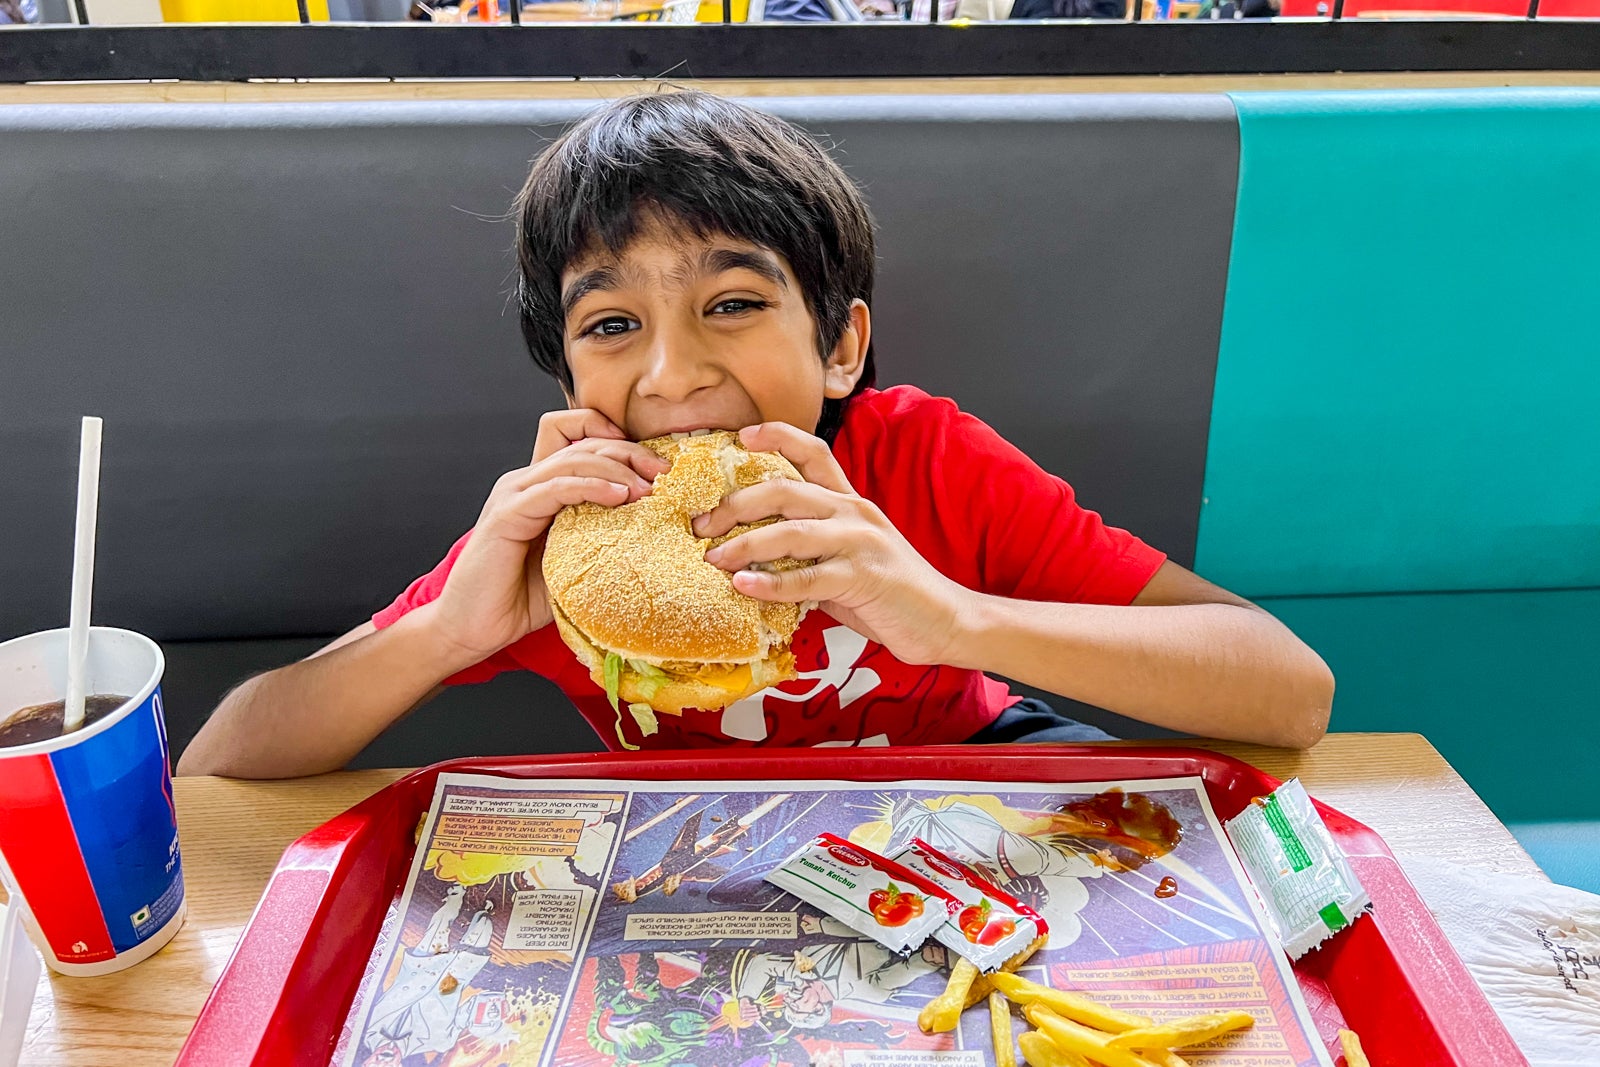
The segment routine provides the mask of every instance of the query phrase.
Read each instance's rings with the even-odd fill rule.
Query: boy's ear
[[[852,302],[846,327],[825,365],[824,395],[831,399],[841,399],[850,396],[865,369],[865,362],[871,338],[870,310],[863,300],[857,299]]]

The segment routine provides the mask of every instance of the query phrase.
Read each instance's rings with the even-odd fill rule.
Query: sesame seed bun
[[[707,549],[767,522],[741,526],[716,539],[700,539],[691,531],[691,518],[713,509],[728,493],[773,478],[801,479],[799,473],[782,455],[746,451],[732,432],[719,431],[698,435],[655,438],[642,443],[674,464],[656,479],[651,495],[614,509],[588,503],[566,508],[556,516],[548,533],[543,556],[543,571],[559,634],[603,688],[605,659],[609,653],[656,668],[667,676],[646,677],[624,662],[618,696],[623,702],[647,704],[657,712],[680,714],[687,708],[718,709],[796,675],[788,645],[806,606],[758,601],[733,590],[731,574],[703,560]],[[777,570],[804,565],[785,559],[770,566]]]

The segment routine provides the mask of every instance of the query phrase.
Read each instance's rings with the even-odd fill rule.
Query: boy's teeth
[[[712,430],[704,428],[702,429],[698,429],[691,432],[690,436],[699,436],[711,434]]]

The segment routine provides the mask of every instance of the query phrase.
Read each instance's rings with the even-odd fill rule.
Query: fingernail
[[[639,493],[646,494],[650,492],[653,484],[641,478],[636,478],[635,482]]]
[[[718,563],[722,557],[723,553],[723,549],[719,546],[711,549],[707,551],[704,557],[707,562],[714,564]]]
[[[752,438],[759,430],[760,426],[750,426],[740,429],[739,435],[742,442],[746,442]]]
[[[702,535],[708,523],[707,516],[703,514],[693,518],[691,524],[693,531],[698,535]]]

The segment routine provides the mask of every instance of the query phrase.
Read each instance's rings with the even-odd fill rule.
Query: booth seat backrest
[[[0,634],[61,624],[66,598],[77,416],[91,412],[107,419],[96,617],[168,640],[335,633],[359,622],[432,564],[470,523],[497,474],[527,461],[538,415],[562,398],[530,365],[515,322],[512,201],[535,154],[592,103],[534,102],[14,106],[0,109],[0,365],[0,505],[6,514]],[[875,323],[881,378],[953,396],[1077,487],[1083,500],[1186,562],[1193,557],[1236,181],[1237,121],[1225,96],[1086,96],[773,99],[760,103],[817,134],[865,189],[882,231]]]
[[[1600,90],[1514,90],[1234,94],[1241,135],[1240,178],[1197,555],[1199,570],[1277,613],[1326,657],[1339,681],[1333,725],[1342,730],[1410,730],[1426,734],[1505,820],[1600,819],[1600,798],[1572,758],[1600,747],[1600,210]]]
[[[1600,294],[1600,90],[1551,90],[769,99],[759,103],[813,131],[863,186],[881,227],[875,333],[882,378],[952,396],[1076,486],[1084,502],[1285,619],[1330,661],[1339,680],[1334,728],[1424,731],[1506,819],[1600,817],[1600,798],[1562,756],[1600,745]],[[96,617],[169,641],[340,632],[387,601],[468,526],[496,474],[526,460],[538,415],[561,398],[530,366],[514,323],[511,202],[533,156],[592,103],[281,104],[0,107],[0,507],[5,510],[0,635],[61,624],[66,599],[77,415],[107,417]]]

